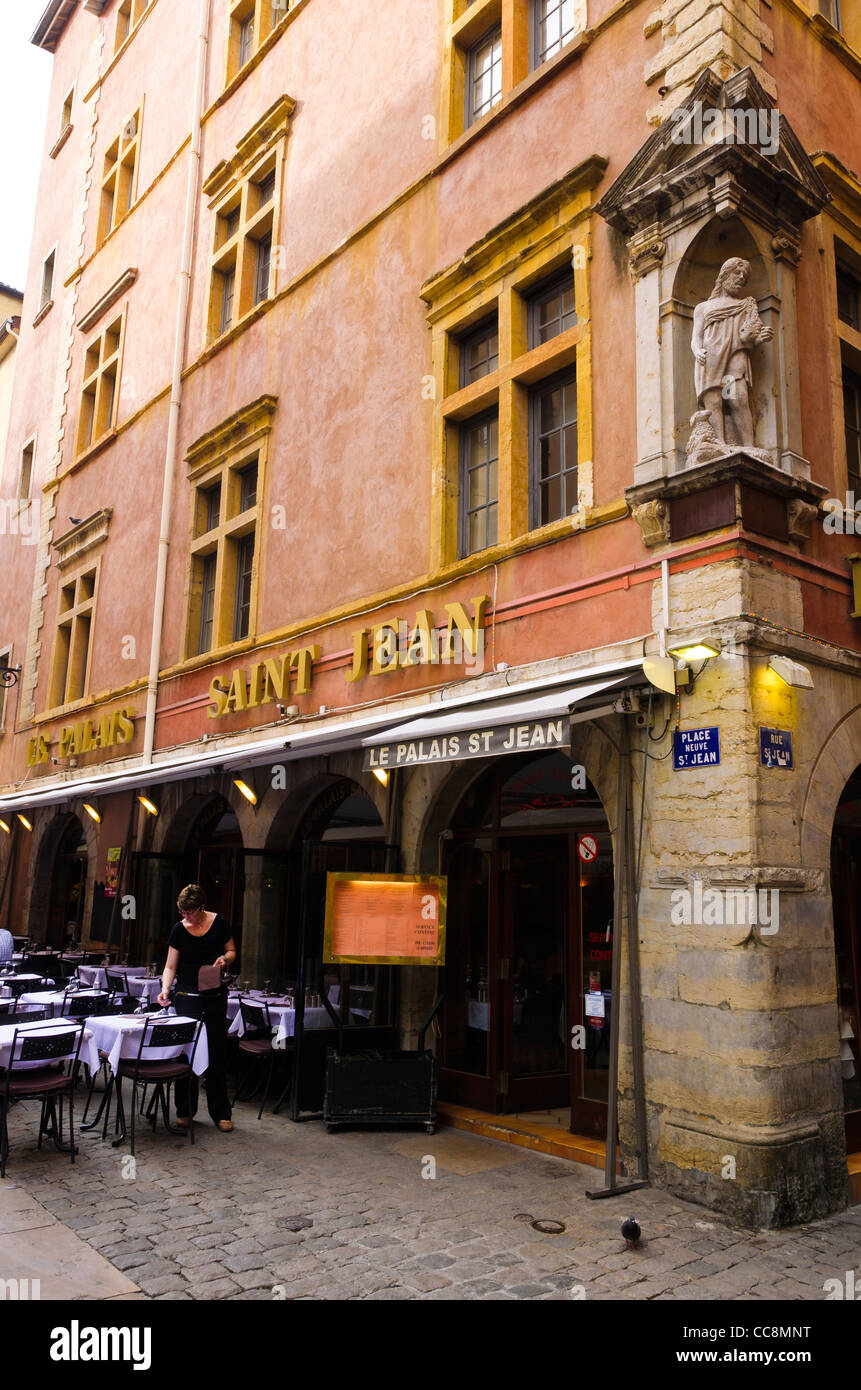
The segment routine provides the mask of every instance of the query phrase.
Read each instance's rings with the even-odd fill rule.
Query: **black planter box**
[[[430,1052],[414,1052],[367,1050],[346,1055],[330,1050],[327,1055],[324,1118],[330,1131],[342,1125],[381,1124],[424,1125],[428,1133],[433,1133],[436,1127],[437,1061]]]

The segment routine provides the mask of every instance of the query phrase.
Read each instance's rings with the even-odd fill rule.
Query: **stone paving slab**
[[[142,1296],[137,1285],[123,1274],[108,1260],[45,1209],[34,1197],[8,1178],[0,1184],[0,1281],[14,1280],[18,1289],[24,1280],[32,1291],[34,1279],[39,1281],[39,1296],[45,1300],[105,1299]]]
[[[365,1129],[329,1134],[319,1122],[293,1124],[284,1114],[257,1120],[254,1106],[238,1106],[233,1134],[223,1135],[204,1119],[195,1128],[196,1143],[141,1127],[135,1158],[102,1142],[97,1132],[82,1134],[76,1165],[47,1148],[35,1149],[36,1111],[24,1104],[10,1114],[11,1150],[6,1183],[0,1185],[0,1278],[41,1277],[43,1297],[227,1300],[249,1299],[500,1300],[823,1300],[825,1280],[854,1269],[861,1288],[861,1211],[856,1208],[806,1227],[780,1232],[752,1232],[735,1228],[703,1209],[652,1188],[594,1204],[584,1194],[602,1183],[602,1175],[593,1168],[450,1129],[435,1134]],[[638,1249],[626,1250],[618,1227],[634,1214],[644,1230]],[[563,1222],[563,1234],[545,1235],[530,1226],[537,1217]],[[34,1249],[30,1265],[20,1264],[22,1240]]]

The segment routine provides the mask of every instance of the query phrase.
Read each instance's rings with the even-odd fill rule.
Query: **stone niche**
[[[637,453],[633,483],[626,496],[650,546],[692,534],[690,516],[699,509],[704,520],[698,531],[740,523],[741,513],[766,518],[764,534],[801,544],[826,491],[810,482],[810,467],[802,452],[796,283],[803,223],[818,214],[831,196],[795,134],[748,68],[724,81],[707,68],[679,108],[649,138],[596,207],[599,214],[625,238],[635,288]],[[753,299],[768,337],[750,348],[750,398],[754,441],[708,444],[708,416],[698,415],[692,337],[695,306],[709,299],[722,266],[735,257],[747,262],[751,270],[742,294]],[[774,495],[773,508],[743,506],[752,488]]]

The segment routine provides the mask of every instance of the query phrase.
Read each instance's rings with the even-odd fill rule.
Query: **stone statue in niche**
[[[750,358],[755,345],[768,341],[773,337],[773,329],[763,326],[754,298],[743,295],[751,270],[750,263],[742,258],[730,258],[721,267],[710,297],[695,307],[692,340],[698,410],[691,420],[692,431],[687,450],[688,463],[704,463],[741,449],[768,462],[772,462],[770,453],[754,448],[754,426],[750,400],[752,377]]]

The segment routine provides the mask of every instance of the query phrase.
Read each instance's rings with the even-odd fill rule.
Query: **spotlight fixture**
[[[0,827],[6,834],[11,834],[10,827],[6,821],[0,818]]]
[[[147,796],[140,794],[138,798],[139,803],[143,806],[147,813],[153,816],[158,816],[159,812],[158,808]]]
[[[642,662],[643,671],[648,681],[658,689],[672,695],[677,694],[677,689],[689,684],[690,676],[687,666],[683,664],[680,668],[671,657],[646,657]]]
[[[780,655],[774,654],[769,657],[768,666],[785,684],[791,687],[811,689],[815,686],[809,669],[802,664]]]
[[[380,783],[385,787],[388,785],[390,778],[390,774],[388,770],[383,768],[373,768],[373,774]]]
[[[670,656],[686,662],[695,662],[708,660],[719,655],[719,649],[711,644],[704,642],[694,642],[694,643],[668,648]]]
[[[97,809],[90,803],[84,801],[83,808],[93,821],[98,824],[101,823],[101,816]]]
[[[234,779],[233,784],[245,799],[251,804],[256,806],[258,799],[256,794],[250,786],[246,782],[241,779]]]
[[[28,832],[32,832],[32,823],[27,817],[19,813],[17,817],[18,820]]]

